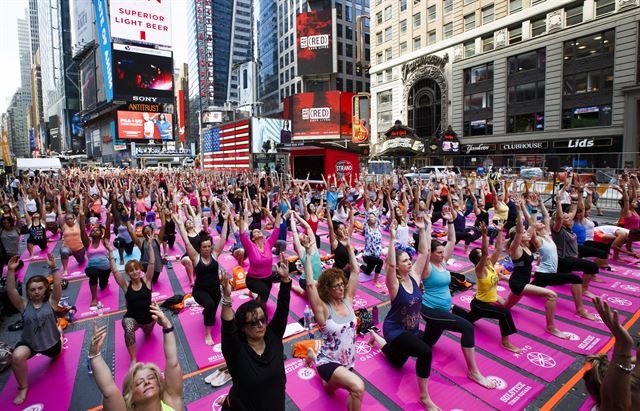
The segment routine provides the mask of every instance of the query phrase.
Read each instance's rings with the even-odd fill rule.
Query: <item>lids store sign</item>
[[[609,147],[613,145],[613,138],[578,138],[576,139],[554,141],[553,146],[555,148],[572,149],[579,148],[577,149],[586,148]]]

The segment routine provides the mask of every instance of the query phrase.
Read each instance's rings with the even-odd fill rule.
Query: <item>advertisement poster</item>
[[[80,69],[80,77],[82,86],[81,88],[82,110],[89,110],[95,107],[97,103],[96,71],[95,60],[95,55],[92,51],[81,64]]]
[[[334,72],[334,55],[333,10],[329,9],[327,10],[306,12],[296,15],[297,50],[298,72],[299,76],[331,73]]]
[[[70,5],[71,9],[71,29],[72,55],[75,56],[91,43],[95,42],[94,11],[93,3],[91,1],[83,0],[73,0]]]
[[[252,153],[275,153],[277,152],[276,148],[277,144],[281,143],[282,133],[285,129],[285,122],[289,123],[288,121],[280,119],[260,118],[252,118],[251,123],[252,145]]]
[[[168,51],[121,44],[113,44],[113,78],[115,98],[120,100],[153,103],[173,103],[173,65],[172,52]]]
[[[110,24],[112,37],[137,42],[147,43],[155,45],[172,46],[171,19],[171,1],[165,0],[110,0]]]
[[[370,131],[370,124],[369,105],[370,100],[368,95],[356,95],[352,97],[352,110],[353,114],[352,119],[352,142],[357,144],[362,143],[366,143],[369,137]]]
[[[99,48],[101,56],[101,64],[104,82],[105,97],[107,101],[113,101],[113,87],[112,64],[112,46],[108,20],[106,0],[94,0],[96,22],[98,34]]]
[[[123,139],[169,140],[173,140],[172,118],[172,114],[158,113],[119,111],[118,111],[117,113],[118,131],[118,138]]]
[[[292,120],[293,140],[308,139],[338,139],[344,137],[351,138],[352,100],[353,93],[345,93],[337,91],[327,91],[329,92],[302,93],[291,96],[286,104],[285,114],[289,114]]]

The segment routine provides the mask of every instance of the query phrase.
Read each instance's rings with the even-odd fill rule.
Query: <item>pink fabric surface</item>
[[[97,299],[98,303],[102,303],[102,313],[105,314],[110,312],[119,310],[121,306],[119,305],[121,290],[114,278],[110,278],[107,288],[101,291],[99,285],[97,288]],[[91,296],[89,281],[82,281],[76,300],[74,304],[77,308],[76,319],[82,319],[97,316],[100,314],[97,310],[90,310]],[[124,297],[122,307],[124,308]]]
[[[161,327],[156,324],[153,330],[149,336],[145,336],[141,329],[136,331],[136,362],[153,363],[159,367],[161,371],[164,371],[165,365],[165,361],[163,345],[163,335]],[[122,387],[130,365],[130,357],[124,339],[124,331],[122,325],[122,320],[117,320],[114,325],[115,329],[115,382],[118,387]]]
[[[70,409],[70,404],[82,349],[85,331],[80,330],[65,334],[63,342],[63,352],[58,358],[54,359],[41,355],[37,355],[28,361],[28,382],[29,390],[25,402],[19,406],[13,405],[13,400],[17,393],[17,383],[12,371],[8,381],[0,393],[0,409],[14,411],[27,410],[66,411]],[[83,372],[87,372],[85,367]]]

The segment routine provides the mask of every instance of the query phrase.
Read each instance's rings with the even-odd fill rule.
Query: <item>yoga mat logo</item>
[[[217,353],[221,353],[222,352],[221,348],[221,344],[219,343],[216,344],[212,347],[213,351]]]
[[[608,297],[607,299],[610,303],[623,306],[631,306],[632,304],[632,302],[626,299],[619,297]]]
[[[594,314],[592,314],[595,319],[598,323],[604,323],[600,315],[596,313]]]
[[[357,354],[364,355],[365,355],[371,352],[372,348],[366,341],[361,340],[356,342],[356,350]]]
[[[316,374],[315,370],[311,369],[313,368],[308,368],[304,367],[306,368],[300,368],[297,373],[298,377],[303,380],[311,380]]]
[[[565,332],[566,335],[570,337],[568,338],[572,341],[578,341],[582,339],[576,334],[569,332]]]
[[[619,289],[635,292],[640,293],[640,287],[628,284],[627,284],[620,285]]]
[[[552,368],[556,366],[556,361],[550,356],[546,354],[539,352],[531,352],[527,354],[527,359],[533,364],[543,368]]]
[[[189,307],[190,313],[192,315],[194,315],[199,314],[203,312],[203,307],[199,305],[193,305]]]
[[[34,404],[23,409],[23,411],[43,411],[44,409],[44,404],[40,403],[36,404]]]
[[[470,304],[473,299],[473,296],[469,295],[464,295],[460,297],[460,300],[465,303]]]
[[[508,385],[507,384],[505,380],[499,377],[495,376],[488,376],[487,378],[491,381],[496,385],[496,389],[501,390],[502,390],[506,389]]]
[[[356,296],[353,301],[353,305],[355,309],[363,308],[367,306],[367,300],[363,298]]]
[[[219,396],[213,401],[211,405],[212,411],[218,411],[222,410],[222,405],[221,405],[226,398],[227,396],[227,394],[223,394]]]
[[[501,292],[506,290],[505,289],[503,286],[498,285],[498,286],[496,287],[497,291]]]

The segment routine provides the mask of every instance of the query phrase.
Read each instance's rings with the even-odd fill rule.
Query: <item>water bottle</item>
[[[375,327],[378,323],[378,307],[376,306],[375,305],[372,309],[372,316],[373,324]]]
[[[304,315],[304,326],[308,331],[310,338],[313,338],[313,334],[311,330],[312,322],[312,311],[307,304],[306,306],[305,304]]]
[[[88,374],[93,374],[92,368],[91,365],[91,360],[87,355],[86,362],[87,370]]]
[[[97,307],[97,313],[98,317],[102,317],[103,315],[103,306],[102,302],[98,302]]]

